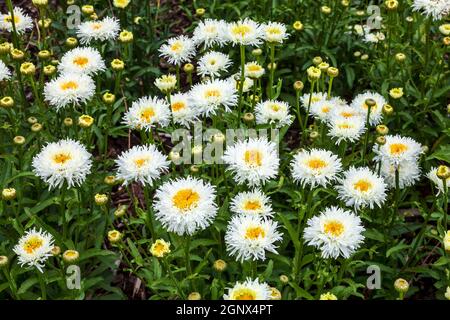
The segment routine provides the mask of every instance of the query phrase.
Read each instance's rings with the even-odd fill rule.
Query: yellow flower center
[[[176,102],[172,103],[171,108],[173,112],[175,112],[185,109],[185,107],[186,107],[184,102],[178,101],[180,102]]]
[[[143,166],[150,160],[149,157],[144,157],[142,158],[138,158],[134,160],[135,165],[139,168],[141,168]]]
[[[372,188],[372,183],[364,179],[362,179],[354,183],[354,189],[359,191],[362,192],[366,192]]]
[[[43,239],[37,236],[34,236],[29,239],[23,244],[23,250],[29,254],[31,254],[33,253],[43,245]]]
[[[321,109],[323,113],[328,113],[330,111],[330,107],[328,106],[323,106],[325,107],[321,107],[323,108]]]
[[[12,23],[12,19],[11,15],[9,16],[5,16],[4,18],[4,22],[7,23]],[[20,22],[20,18],[16,15],[14,17],[14,23],[17,24]]]
[[[231,31],[235,35],[243,37],[247,35],[251,30],[251,28],[247,25],[237,25],[233,27]]]
[[[61,84],[61,88],[63,91],[70,90],[74,90],[78,88],[78,84],[76,82],[72,81],[69,81]]]
[[[279,35],[283,32],[279,29],[281,28],[275,27],[270,27],[266,29],[266,32],[269,34],[275,35]]]
[[[89,61],[89,59],[85,57],[76,57],[73,61],[73,63],[81,67],[84,67]]]
[[[318,158],[314,159],[310,159],[307,163],[307,166],[312,169],[316,169],[315,170],[324,168],[325,166],[326,168],[326,162],[320,159],[316,159]]]
[[[140,116],[141,120],[142,120],[146,122],[150,122],[153,117],[155,116],[155,112],[153,108],[152,107],[148,107],[142,111]]]
[[[354,116],[354,113],[348,112],[341,112],[341,116],[345,118],[349,118]]]
[[[53,161],[58,164],[64,164],[72,159],[71,155],[66,153],[58,153],[60,154],[56,154],[53,158]]]
[[[163,243],[159,242],[154,244],[153,250],[154,254],[158,256],[162,256],[166,251],[166,247]]]
[[[254,240],[260,238],[264,238],[266,233],[265,232],[263,228],[259,226],[255,226],[257,227],[251,227],[247,228],[245,236],[246,239]]]
[[[182,189],[177,192],[173,197],[172,201],[174,206],[181,210],[188,210],[192,208],[197,206],[200,199],[200,195],[196,192],[193,190],[189,188],[185,189]]]
[[[93,30],[98,30],[102,28],[102,24],[100,23],[93,23],[91,26]]]
[[[221,96],[220,91],[217,89],[210,89],[205,92],[205,98],[217,98]]]
[[[261,70],[262,68],[261,66],[254,64],[250,65],[247,66],[248,71],[252,72],[256,72]]]
[[[176,41],[178,42],[173,43],[170,48],[173,51],[177,53],[181,51],[183,47],[182,43],[180,41]]]
[[[320,96],[315,96],[313,95],[312,99],[311,97],[311,102],[319,102],[321,100]]]
[[[209,64],[213,66],[217,63],[216,59],[210,59],[209,62]]]
[[[344,225],[340,222],[336,220],[330,220],[324,224],[324,232],[333,236],[336,237],[342,234],[344,230]]]
[[[244,209],[247,210],[252,210],[252,211],[261,209],[261,203],[257,200],[247,200],[244,206]]]
[[[246,150],[244,156],[244,160],[248,165],[253,166],[258,166],[258,167],[262,165],[262,155],[260,151],[256,150]]]
[[[217,32],[217,28],[215,26],[211,25],[212,26],[207,26],[205,29],[206,32],[211,34],[215,34]]]
[[[345,123],[343,124],[339,124],[338,127],[340,129],[350,129],[354,127],[350,125],[351,124]]]
[[[233,300],[256,300],[256,292],[253,290],[247,288],[243,288],[235,291],[233,295]]]
[[[394,143],[389,146],[390,152],[391,154],[395,155],[399,155],[403,153],[408,150],[408,148],[405,144],[401,143]]]

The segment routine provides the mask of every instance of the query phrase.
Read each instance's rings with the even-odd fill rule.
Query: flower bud
[[[68,127],[72,126],[73,124],[73,119],[69,117],[66,117],[63,122],[64,122],[64,125]]]
[[[194,174],[199,172],[199,170],[200,170],[198,166],[195,165],[191,165],[190,168],[190,172]]]
[[[409,289],[409,282],[402,278],[397,278],[394,283],[394,287],[398,292],[402,293],[406,293]]]
[[[198,292],[191,292],[188,296],[188,300],[201,300],[201,294]]]
[[[353,57],[360,57],[361,56],[361,52],[359,51],[355,51],[353,55],[355,56]]]
[[[33,124],[38,122],[38,119],[36,117],[30,116],[31,117],[27,118],[27,122],[30,124]]]
[[[132,42],[134,37],[132,32],[125,30],[123,30],[119,35],[119,41],[123,43],[128,43]]]
[[[0,55],[2,55],[10,53],[11,49],[12,49],[12,45],[8,42],[4,42],[0,44]]]
[[[123,216],[127,213],[128,207],[127,205],[120,205],[114,212],[114,216],[118,218],[122,217]]]
[[[382,111],[385,115],[389,115],[393,114],[394,110],[394,109],[391,105],[387,104],[385,104],[382,109]]]
[[[214,261],[213,266],[214,270],[218,272],[222,272],[226,270],[227,266],[227,264],[224,260],[220,259]]]
[[[18,49],[12,49],[10,52],[10,54],[13,60],[19,61],[23,59],[25,56],[24,52]]]
[[[50,76],[54,74],[55,74],[56,71],[56,67],[52,65],[46,65],[45,67],[44,65],[43,71],[46,76]]]
[[[446,37],[444,37],[443,40],[442,39],[444,45],[449,46],[450,44],[450,37],[448,36]]]
[[[334,67],[331,67],[327,69],[327,72],[328,76],[334,78],[338,76],[339,74],[339,69]]]
[[[38,52],[38,58],[42,60],[50,59],[51,55],[50,51],[46,50],[42,50]]]
[[[122,236],[122,234],[118,231],[116,230],[112,230],[108,232],[108,239],[111,244],[113,244],[117,243],[121,240]]]
[[[296,31],[300,31],[303,30],[304,26],[303,25],[300,21],[296,21],[293,23],[293,27]]]
[[[61,248],[58,246],[54,246],[51,250],[51,254],[54,256],[58,256],[61,252]]]
[[[95,11],[93,6],[91,5],[83,5],[81,9],[82,12],[86,15],[90,15],[94,13]]]
[[[282,296],[280,291],[276,288],[274,287],[270,287],[271,293],[270,300],[281,300]]]
[[[393,11],[397,9],[399,4],[397,0],[387,0],[386,2],[385,0],[385,5],[388,10]]]
[[[258,48],[252,50],[252,55],[256,57],[261,56],[262,54],[262,49]]]
[[[108,196],[105,194],[96,194],[94,198],[95,199],[95,203],[100,206],[107,204],[108,200]]]
[[[365,104],[366,106],[371,108],[375,106],[376,106],[376,101],[373,99],[369,98],[365,100]]]
[[[319,64],[323,62],[322,58],[319,56],[315,56],[317,57],[314,57],[312,61],[314,65],[318,66]]]
[[[43,128],[42,124],[38,123],[36,123],[31,126],[31,130],[34,132],[38,132],[42,130]]]
[[[184,72],[188,73],[188,74],[193,72],[194,70],[194,65],[190,63],[188,63],[184,65],[183,68]]]
[[[14,144],[18,145],[22,145],[24,144],[26,140],[25,141],[25,137],[21,136],[15,136],[13,139]]]
[[[277,63],[273,62],[275,63],[268,63],[267,68],[270,72],[272,69],[275,70],[277,69]]]
[[[2,199],[6,201],[14,200],[16,197],[16,189],[14,188],[6,188],[2,190]]]
[[[368,60],[369,56],[368,54],[364,54],[361,56],[361,60],[366,61],[364,60]]]
[[[403,93],[403,88],[394,88],[389,91],[390,96],[394,99],[399,99],[403,96],[404,92]]]
[[[205,9],[203,8],[197,8],[196,11],[196,15],[200,17],[204,15],[205,13]]]
[[[104,178],[104,183],[110,186],[112,186],[116,184],[116,180],[115,176],[109,175]]]
[[[4,256],[0,256],[0,268],[7,266],[9,260],[8,257]]]
[[[437,177],[443,180],[448,180],[446,179],[450,178],[450,168],[448,166],[444,165],[440,165],[437,169],[436,173]]]
[[[23,75],[28,76],[32,76],[35,74],[36,70],[36,68],[34,64],[30,62],[23,62],[20,67],[20,71]]]
[[[293,85],[293,87],[295,91],[299,91],[303,90],[304,86],[303,82],[301,81],[295,81]]]
[[[315,67],[309,67],[307,70],[308,78],[310,82],[313,82],[319,80],[321,76],[321,70]]]
[[[321,62],[317,67],[322,71],[320,72],[324,72],[325,73],[329,67],[329,64],[325,62]]]
[[[321,12],[328,15],[329,14],[330,14],[332,10],[331,9],[330,7],[326,6],[322,6],[321,8]]]
[[[280,281],[284,284],[287,284],[289,281],[289,277],[286,275],[283,274],[279,276]]]
[[[319,299],[322,300],[338,300],[336,296],[330,292],[326,292],[328,293],[321,294]]]
[[[5,108],[12,108],[14,106],[14,102],[13,98],[9,96],[6,96],[1,99],[0,100],[0,107]]]
[[[243,121],[247,123],[250,123],[254,121],[255,117],[253,113],[247,112],[249,113],[245,113],[242,117]]]
[[[387,135],[389,131],[389,129],[386,125],[382,124],[378,125],[377,124],[376,130],[378,134],[383,135]]]
[[[78,125],[83,128],[89,128],[94,123],[94,119],[91,116],[87,115],[81,115],[78,119]]]
[[[173,162],[177,162],[180,158],[180,153],[175,151],[170,151],[169,155],[169,159]]]
[[[111,62],[111,66],[114,71],[122,71],[124,69],[125,65],[123,61],[119,59],[115,59]]]
[[[127,7],[131,1],[132,0],[114,0],[113,3],[114,7],[118,8],[123,9]]]
[[[395,60],[398,62],[402,62],[406,59],[406,55],[402,53],[397,53],[395,56]]]
[[[67,47],[72,48],[76,47],[78,45],[78,41],[77,39],[73,37],[68,37],[70,38],[67,38],[65,43]]]
[[[386,139],[385,136],[379,136],[377,137],[375,142],[379,145],[384,145],[386,143]]]
[[[42,19],[39,19],[38,22],[38,26],[41,28],[48,29],[50,26],[52,22],[53,21],[49,18],[46,18],[42,24]]]
[[[310,138],[314,140],[315,139],[319,137],[319,132],[315,131],[312,131],[309,135]]]
[[[75,250],[66,250],[63,254],[63,261],[69,264],[73,264],[76,263],[79,257],[79,252]]]
[[[349,6],[349,0],[342,0],[341,3],[342,6],[347,7]]]
[[[158,239],[151,245],[150,252],[153,256],[154,256],[158,258],[162,258],[171,252],[170,247],[170,242],[166,242],[166,241],[162,239]]]
[[[104,103],[111,105],[115,102],[116,98],[114,94],[107,92],[104,95],[103,93],[102,99]]]

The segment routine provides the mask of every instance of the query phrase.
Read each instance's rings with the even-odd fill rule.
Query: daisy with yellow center
[[[314,189],[317,186],[325,186],[337,179],[337,176],[342,169],[342,165],[340,159],[330,151],[319,149],[313,149],[309,150],[303,150],[296,154],[291,163],[291,170],[294,180],[304,186],[309,186]]]
[[[275,100],[269,100],[267,101],[258,103],[255,107],[256,121],[257,124],[269,124],[273,125],[277,128],[288,126],[293,122],[293,116],[289,114],[290,106],[286,102]]]
[[[170,116],[171,114],[169,105],[165,100],[154,97],[147,96],[149,97],[143,97],[132,103],[131,107],[125,114],[123,118],[123,123],[134,129],[149,131],[153,127],[159,126],[163,127],[167,126],[170,122]]]
[[[366,167],[360,168],[351,167],[348,171],[344,172],[344,177],[340,179],[340,183],[336,188],[338,192],[338,198],[343,200],[347,206],[352,206],[356,210],[367,207],[373,209],[375,206],[382,207],[386,199],[386,192],[387,186],[383,179]]]
[[[348,258],[357,250],[363,241],[364,237],[361,233],[365,230],[361,223],[360,218],[353,213],[337,207],[328,207],[317,216],[313,217],[307,221],[307,226],[304,231],[304,238],[306,243],[321,250],[322,257],[336,259],[340,256]]]
[[[160,54],[163,58],[167,59],[169,63],[179,66],[183,63],[188,62],[195,54],[195,45],[192,39],[191,39],[183,35],[178,37],[170,38],[167,43],[161,46],[159,50]]]
[[[225,236],[225,241],[229,254],[236,257],[236,260],[242,262],[248,260],[265,260],[267,251],[277,254],[275,242],[276,242],[282,239],[281,234],[277,231],[278,227],[277,222],[273,221],[269,218],[266,218],[256,215],[243,214],[245,215],[237,215],[233,216],[227,228]]]
[[[228,292],[224,296],[224,300],[270,300],[272,296],[272,292],[267,283],[261,282],[257,279],[253,280],[248,278],[243,282],[237,282],[232,288],[228,288]]]
[[[270,217],[273,215],[273,211],[270,199],[259,189],[254,189],[253,191],[245,192],[241,192],[232,198],[230,206],[230,210],[236,214],[253,215],[264,217]]]
[[[56,142],[48,143],[33,159],[32,164],[34,173],[47,183],[49,184],[49,188],[61,188],[65,184],[69,187],[77,186],[82,184],[90,172],[92,164],[91,156],[83,145],[76,141],[68,139]]]
[[[161,92],[166,93],[173,91],[176,88],[177,82],[176,76],[171,74],[167,74],[169,75],[163,75],[155,80],[154,84]]]
[[[136,182],[140,183],[145,186],[152,186],[155,180],[159,179],[160,175],[168,169],[169,162],[166,156],[159,152],[154,145],[144,145],[142,146],[135,146],[121,154],[115,162],[117,167],[117,179],[123,179],[123,184],[127,185]]]
[[[204,77],[207,76],[211,77],[213,79],[220,76],[222,72],[223,73],[227,71],[232,64],[231,60],[228,55],[218,52],[214,51],[210,51],[201,57],[198,61],[198,65],[197,70],[199,75]]]
[[[60,71],[63,73],[76,73],[90,75],[94,75],[107,69],[102,57],[97,49],[89,47],[80,47],[71,50],[65,53],[61,59],[59,66]]]
[[[375,102],[375,105],[370,107],[369,125],[373,126],[377,125],[381,123],[383,117],[382,110],[383,106],[387,103],[386,99],[381,95],[375,92],[368,91],[361,94],[358,94],[353,100],[350,107],[358,111],[364,119],[366,119],[369,108],[366,102],[369,98]]]
[[[105,41],[118,39],[117,38],[120,29],[119,20],[116,18],[106,17],[101,20],[91,21],[87,21],[80,24],[77,28],[76,32],[77,36],[80,40],[81,44],[88,44],[94,41]]]
[[[421,145],[411,138],[407,137],[402,137],[398,135],[393,136],[391,135],[385,135],[386,142],[384,145],[378,146],[374,146],[373,150],[376,154],[375,161],[386,161],[396,166],[398,166],[401,162],[406,161],[416,161],[421,153],[422,152]]]
[[[276,22],[270,22],[268,23],[263,25],[262,27],[264,34],[264,40],[270,43],[276,43],[280,44],[281,43],[288,38],[288,33],[287,35],[286,27],[284,24]]]
[[[198,109],[194,107],[193,103],[192,103],[189,95],[185,93],[178,93],[171,96],[170,101],[170,107],[174,123],[177,123],[187,127],[198,120],[199,113]]]
[[[31,17],[25,13],[23,9],[16,6],[13,10],[14,20],[14,24],[16,31],[20,35],[33,28],[33,22]],[[13,19],[11,13],[7,12],[9,13],[4,14],[0,14],[0,30],[5,30],[9,32],[14,32],[13,23]]]
[[[333,115],[329,120],[327,124],[329,128],[328,135],[335,139],[336,144],[339,144],[343,141],[355,142],[359,140],[365,131],[365,120],[360,116],[354,116],[344,117]],[[342,113],[346,114],[345,112]]]
[[[52,256],[51,252],[53,247],[53,237],[45,231],[33,229],[28,231],[20,238],[18,244],[12,249],[18,256],[18,261],[21,266],[25,265],[29,267],[36,267],[40,272],[44,272],[43,271],[44,264],[48,257]]]
[[[227,33],[227,38],[231,41],[233,45],[250,45],[255,46],[260,44],[264,36],[264,32],[262,26],[250,19],[246,18],[247,19],[242,20],[228,24]]]
[[[254,61],[253,62],[249,62],[245,64],[244,69],[244,73],[246,78],[247,77],[254,79],[258,79],[262,77],[264,75],[265,71],[265,70],[258,62]]]
[[[193,86],[190,92],[190,96],[193,104],[198,108],[200,113],[206,116],[215,115],[222,106],[225,110],[225,112],[229,112],[237,103],[237,90],[232,82],[225,80],[216,80],[208,81],[204,83],[200,83]]]
[[[227,41],[225,34],[227,27],[226,22],[222,20],[206,19],[199,22],[197,27],[193,30],[193,40],[196,45],[203,45],[206,49],[215,45],[220,47],[224,45]]]
[[[173,232],[179,235],[191,235],[208,227],[213,221],[217,213],[217,206],[215,203],[215,188],[207,182],[196,178],[189,177],[169,181],[160,186],[155,194],[155,200],[153,205],[155,212],[155,217],[169,232]]]

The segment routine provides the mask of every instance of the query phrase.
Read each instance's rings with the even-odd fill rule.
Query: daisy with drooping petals
[[[183,35],[182,36],[174,37],[169,39],[166,44],[162,45],[159,51],[161,56],[168,60],[170,64],[176,65],[180,65],[185,62],[188,62],[195,54],[195,46],[193,40]]]
[[[149,97],[143,97],[132,103],[131,107],[125,114],[123,118],[123,123],[129,126],[134,129],[140,130],[142,129],[148,131],[153,127],[155,127],[158,123],[162,128],[168,125],[170,121],[170,115],[169,104],[165,100],[154,97],[147,96]]]
[[[193,32],[193,40],[196,45],[203,44],[206,49],[215,45],[220,47],[224,45],[227,41],[225,34],[227,27],[226,22],[222,20],[208,19],[203,20],[205,21],[200,21],[198,25]]]
[[[320,186],[324,187],[328,184],[337,179],[337,176],[342,169],[341,160],[331,152],[323,149],[312,149],[310,150],[303,150],[296,154],[291,163],[291,170],[294,181],[298,182],[303,186],[309,185],[313,188]]]
[[[220,106],[224,107],[226,112],[231,111],[230,107],[234,107],[237,103],[237,91],[234,85],[230,81],[217,79],[212,81],[208,81],[205,83],[201,83],[194,85],[190,92],[190,95],[192,99],[192,103],[198,108],[200,113],[207,116],[216,114]]]
[[[236,260],[241,262],[248,260],[265,260],[266,256],[265,252],[268,251],[273,253],[277,253],[274,243],[281,240],[282,238],[281,234],[277,231],[278,224],[270,219],[261,217],[254,215],[237,215],[232,217],[227,229],[225,236],[225,241],[229,255],[236,256]]]
[[[106,69],[106,67],[102,57],[97,49],[88,47],[82,48],[81,46],[80,48],[76,48],[69,51],[64,54],[59,65],[59,68],[62,73],[79,73],[89,75],[97,74],[97,73]]]
[[[439,170],[435,167],[432,167],[428,173],[427,172],[427,177],[435,184],[438,189],[438,194],[442,193],[440,192],[444,193],[444,188],[443,179],[439,178],[437,175],[437,170]],[[447,190],[450,190],[450,177],[445,180],[445,181],[447,188]]]
[[[257,79],[261,78],[264,74],[265,73],[265,69],[257,62],[253,61],[254,62],[249,62],[245,64],[244,69],[244,76],[252,79]]]
[[[228,68],[232,64],[230,59],[228,55],[218,52],[214,51],[210,51],[201,57],[198,62],[198,68],[197,68],[199,76],[209,76],[212,78],[219,77],[221,72],[226,72]]]
[[[77,36],[80,40],[81,44],[88,44],[93,41],[100,41],[115,40],[119,34],[120,28],[119,21],[117,18],[106,17],[101,20],[88,21],[81,23],[77,28],[76,32]]]
[[[166,93],[170,92],[176,88],[177,84],[177,79],[175,75],[169,74],[167,75],[163,75],[160,77],[155,79],[154,83],[157,88],[162,92],[166,94]]]
[[[272,206],[269,198],[259,189],[254,189],[253,191],[245,192],[241,192],[231,199],[230,210],[237,214],[254,215],[264,217],[271,217],[273,214]]]
[[[49,102],[49,104],[55,107],[57,111],[69,105],[79,105],[87,102],[94,96],[95,90],[95,83],[89,75],[70,73],[72,74],[64,74],[56,78],[45,84],[44,93],[45,100]]]
[[[68,188],[81,185],[85,180],[87,175],[90,173],[92,165],[91,155],[80,142],[69,139],[65,139],[57,142],[49,143],[33,158],[32,162],[33,172],[49,185],[49,189],[56,188],[61,188],[65,182]]]
[[[15,28],[18,34],[20,35],[33,28],[33,21],[31,17],[24,12],[22,8],[16,6],[13,10]],[[0,15],[0,28],[9,32],[14,32],[12,20],[13,21],[12,16],[10,12]]]
[[[18,256],[18,261],[21,266],[26,265],[29,267],[36,267],[42,274],[45,261],[52,255],[53,244],[54,240],[52,236],[48,233],[44,231],[40,230],[33,229],[27,231],[19,240],[18,244],[12,249]]]
[[[328,125],[329,129],[328,135],[331,137],[336,139],[336,144],[340,144],[342,141],[346,141],[355,142],[359,140],[362,135],[365,131],[365,120],[361,117],[355,117],[347,118],[332,116],[329,121]]]
[[[234,173],[234,179],[239,184],[247,183],[252,186],[263,184],[270,179],[274,178],[278,173],[279,163],[279,159],[275,143],[269,141],[265,138],[250,138],[245,141],[240,141],[233,145],[228,147],[225,152],[223,158],[224,162],[229,165],[228,170]]]
[[[227,33],[226,32],[227,37],[232,43],[234,45],[249,45],[256,46],[262,43],[262,40],[264,36],[264,32],[261,26],[256,22],[248,18],[246,18],[237,22],[233,22],[228,24]]]
[[[289,114],[289,105],[285,102],[274,100],[270,100],[258,103],[255,107],[256,123],[259,124],[274,124],[277,129],[284,126],[289,126],[293,120],[293,116]]]
[[[0,81],[2,81],[9,80],[11,76],[11,72],[10,71],[6,65],[1,59],[0,62]]]
[[[364,118],[365,119],[368,113],[368,107],[365,100],[372,99],[376,104],[370,108],[369,125],[377,125],[381,123],[383,115],[382,110],[383,107],[387,102],[383,96],[377,93],[368,91],[361,94],[358,94],[353,100],[350,106],[354,109],[359,111]]]
[[[425,16],[434,18],[432,20],[440,20],[449,15],[450,13],[450,2],[447,0],[414,0],[412,5],[413,11],[422,11]]]
[[[284,24],[276,22],[269,22],[269,23],[262,25],[262,27],[264,34],[264,40],[270,43],[283,43],[283,41],[287,39],[289,35],[288,34],[286,30],[286,26]]]
[[[304,238],[306,243],[321,250],[321,254],[323,258],[332,258],[336,259],[340,256],[348,259],[360,246],[364,239],[362,233],[366,229],[362,226],[361,219],[352,212],[336,207],[328,207],[318,216],[313,217],[307,221],[307,226],[304,232]]]
[[[127,185],[133,182],[138,182],[145,186],[148,185],[152,186],[153,182],[160,177],[161,174],[167,170],[170,163],[165,155],[158,151],[154,145],[145,145],[141,146],[135,146],[121,154],[115,162],[117,166],[117,179],[124,179],[124,184]]]
[[[155,194],[155,200],[153,205],[155,212],[155,217],[169,232],[173,232],[182,235],[186,234],[191,235],[198,231],[206,229],[213,221],[217,213],[218,209],[215,203],[216,192],[215,187],[209,183],[197,178],[188,177],[186,178],[180,178],[169,181],[160,186]]]
[[[258,278],[254,280],[247,278],[243,283],[237,282],[232,288],[228,288],[228,293],[224,295],[224,300],[270,300],[271,296],[271,290],[268,284],[264,282],[260,283]]]
[[[376,155],[375,160],[378,161],[387,161],[392,164],[396,166],[401,162],[406,161],[413,161],[417,160],[421,152],[422,152],[421,145],[411,138],[407,137],[402,137],[399,135],[391,136],[393,135],[385,135],[386,143],[379,146],[374,144],[373,150]]]
[[[344,172],[344,177],[339,182],[341,184],[335,187],[338,192],[338,198],[344,201],[347,206],[352,206],[356,210],[367,207],[372,209],[376,206],[381,207],[386,199],[386,189],[387,187],[383,179],[369,169],[365,167],[360,168],[350,167],[348,171]]]
[[[421,171],[419,165],[417,161],[413,160],[414,161],[401,161],[397,166],[399,174],[399,188],[402,189],[414,185],[420,178]],[[389,188],[396,188],[395,177],[395,170],[396,166],[388,161],[381,161],[380,165],[381,165],[380,172],[381,176],[383,176]]]
[[[171,96],[170,100],[170,106],[174,123],[178,123],[182,125],[187,127],[191,124],[198,120],[199,110],[194,107],[189,95],[185,93],[178,93]]]

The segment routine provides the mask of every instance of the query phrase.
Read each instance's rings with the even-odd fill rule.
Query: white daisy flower
[[[49,143],[41,149],[41,151],[33,158],[32,162],[33,172],[45,182],[49,185],[49,189],[56,188],[61,188],[65,182],[68,188],[81,185],[85,181],[86,177],[91,171],[92,164],[91,155],[81,143],[70,139],[67,139],[56,142]]]
[[[190,98],[189,94],[183,93],[178,93],[171,96],[171,101],[170,106],[174,123],[177,123],[187,127],[191,124],[198,120],[199,111],[194,106]]]
[[[421,152],[422,152],[421,145],[411,138],[407,137],[402,137],[399,135],[391,136],[393,135],[385,135],[386,143],[383,145],[374,145],[373,150],[376,155],[374,159],[377,161],[387,161],[394,165],[399,165],[400,162],[407,161],[413,161],[417,160]]]
[[[26,265],[29,267],[36,267],[43,274],[43,270],[44,264],[48,257],[52,256],[51,251],[53,247],[54,238],[48,233],[41,230],[37,230],[33,228],[32,230],[28,230],[19,240],[18,244],[12,249],[18,256],[18,261],[21,266]]]
[[[71,50],[65,53],[61,59],[59,66],[60,71],[63,73],[79,73],[88,75],[92,75],[96,74],[101,71],[105,71],[106,67],[102,57],[97,49],[89,47],[80,47]]]
[[[328,124],[329,128],[328,136],[336,139],[336,144],[340,144],[342,141],[346,141],[355,142],[359,140],[362,135],[365,131],[365,122],[363,118],[359,116],[347,118],[336,116],[332,116]]]
[[[246,192],[241,192],[239,193],[231,199],[230,210],[237,214],[254,215],[264,217],[270,217],[273,215],[273,211],[271,203],[270,198],[265,195],[260,189],[256,189]]]
[[[357,95],[353,100],[350,106],[361,113],[365,120],[368,112],[368,107],[365,103],[367,99],[372,99],[377,103],[371,107],[370,111],[369,124],[373,126],[373,125],[377,125],[381,123],[383,115],[382,110],[383,107],[387,102],[382,95],[374,92],[367,91],[367,92]]]
[[[49,102],[49,104],[56,108],[57,111],[70,105],[75,105],[77,106],[86,103],[94,96],[96,87],[94,81],[88,75],[71,73],[73,74],[63,74],[45,84],[44,93],[45,100]]]
[[[93,41],[100,41],[115,40],[119,34],[120,28],[119,20],[114,17],[106,17],[101,20],[88,21],[81,23],[77,28],[76,32],[77,36],[80,40],[81,45],[88,44]]]
[[[248,278],[242,283],[237,281],[233,288],[228,288],[228,293],[223,296],[224,300],[270,300],[271,296],[271,290],[268,284],[264,282],[259,283],[259,279],[252,280]]]
[[[440,192],[444,193],[444,188],[443,179],[441,179],[436,175],[437,173],[437,168],[433,166],[427,174],[427,177],[435,184],[438,189],[438,194],[442,193]],[[450,190],[450,178],[447,178],[445,182],[447,186],[447,190]]]
[[[262,40],[264,36],[264,31],[262,27],[256,22],[248,18],[246,18],[237,22],[233,22],[228,24],[227,31],[227,38],[231,41],[233,45],[247,45],[256,46],[262,43]]]
[[[135,146],[121,154],[115,162],[117,166],[117,179],[123,179],[125,185],[129,184],[133,182],[138,182],[145,186],[152,186],[154,181],[158,179],[162,173],[167,170],[170,163],[165,155],[158,151],[154,145],[145,145],[141,146]]]
[[[195,45],[192,39],[188,38],[187,36],[181,35],[182,36],[175,37],[168,39],[167,44],[162,45],[159,50],[161,56],[168,60],[170,64],[176,65],[180,65],[185,62],[188,62],[195,54]]]
[[[361,118],[362,117],[361,113],[357,110],[349,106],[344,104],[345,105],[339,105],[334,108],[331,112],[330,118],[334,118],[351,119],[357,118]],[[363,120],[365,121],[364,117]]]
[[[25,13],[23,9],[19,7],[13,8],[14,18],[14,22],[16,30],[18,34],[23,34],[28,30],[33,29],[33,21],[31,17]],[[0,15],[0,28],[9,32],[13,32],[12,16],[10,12]]]
[[[269,23],[262,25],[262,27],[264,34],[264,40],[270,43],[283,43],[283,41],[287,39],[289,35],[288,34],[286,30],[286,26],[284,24],[276,22],[269,22]]]
[[[337,100],[333,98],[328,100],[326,99],[321,100],[317,102],[311,103],[310,110],[310,114],[314,116],[316,118],[324,122],[325,122],[329,120],[334,109],[336,109],[339,105]]]
[[[213,114],[213,116],[222,105],[227,113],[232,110],[230,108],[236,106],[238,99],[236,87],[231,82],[226,80],[217,79],[204,83],[200,83],[193,86],[190,92],[190,95],[192,99],[192,103],[199,109],[199,112],[206,116]]]
[[[204,21],[200,21],[198,25],[193,32],[193,40],[196,45],[200,45],[203,44],[205,48],[212,47],[216,45],[220,47],[226,44],[227,40],[225,36],[227,25],[225,21],[221,20],[209,19],[205,19]]]
[[[362,233],[366,229],[362,226],[361,219],[352,212],[336,207],[327,208],[317,216],[313,217],[307,221],[307,226],[304,231],[304,238],[308,244],[321,250],[321,254],[323,258],[332,258],[336,259],[340,256],[348,259],[360,246],[364,239]]]
[[[169,181],[160,186],[155,194],[155,200],[153,205],[155,212],[155,217],[169,232],[173,232],[182,235],[186,234],[191,235],[198,231],[206,229],[213,221],[217,213],[218,209],[215,202],[216,192],[215,187],[209,183],[197,178],[189,177],[185,178],[180,178]]]
[[[132,103],[131,107],[125,114],[123,118],[123,123],[129,126],[134,129],[140,130],[144,130],[149,131],[153,127],[157,125],[163,127],[167,126],[170,122],[170,114],[169,104],[165,100],[154,97],[146,96],[148,97],[143,97]]]
[[[341,160],[331,152],[323,149],[313,149],[309,150],[302,150],[294,156],[294,158],[291,163],[291,170],[294,181],[299,182],[303,187],[310,185],[312,189],[318,186],[326,187],[330,183],[337,179],[337,176],[342,169]]]
[[[248,77],[245,77],[244,82],[243,89],[243,93],[245,93],[249,92],[252,88],[254,84],[254,80]],[[235,89],[235,90],[239,90],[239,85],[238,81],[240,80],[240,74],[236,73],[228,78],[227,80],[230,81]]]
[[[359,168],[351,167],[344,173],[344,177],[339,182],[341,183],[335,188],[338,192],[338,198],[344,201],[347,206],[353,206],[356,211],[362,208],[368,207],[372,209],[376,206],[381,207],[386,199],[386,190],[387,186],[383,179],[366,167]]]
[[[317,102],[323,101],[327,99],[327,94],[322,92],[316,92],[318,93],[313,93],[311,99],[311,105],[314,103],[319,103]],[[304,93],[300,98],[301,105],[307,110],[309,103],[310,98],[310,94],[308,93]]]
[[[258,62],[254,61],[253,62],[249,62],[245,64],[244,69],[245,78],[246,77],[253,79],[258,79],[262,77],[264,75],[265,71],[265,70]]]
[[[366,32],[363,38],[363,41],[367,43],[377,43],[385,40],[385,36],[383,33],[379,32],[372,33],[368,32],[367,34]]]
[[[240,141],[232,146],[227,147],[223,157],[224,162],[229,165],[228,170],[234,173],[234,179],[239,184],[248,183],[248,185],[253,186],[263,184],[277,175],[279,167],[279,159],[275,143],[269,141],[265,138],[251,138],[245,141]]]
[[[9,80],[11,77],[11,73],[9,69],[6,65],[1,59],[0,62],[0,81],[2,81]]]
[[[249,260],[265,260],[266,256],[266,251],[277,253],[274,243],[282,239],[282,235],[277,230],[278,224],[270,219],[263,218],[255,215],[234,215],[227,227],[225,235],[225,241],[228,253],[233,256],[236,256],[236,260],[241,262]]]
[[[414,0],[412,5],[413,11],[421,11],[425,16],[434,18],[432,20],[440,20],[444,18],[450,14],[450,2],[447,0]]]
[[[154,84],[161,92],[166,93],[171,91],[175,89],[177,84],[177,80],[175,75],[169,74],[167,75],[163,75],[155,80]]]
[[[289,114],[289,110],[290,106],[285,102],[274,100],[270,100],[258,103],[255,107],[255,111],[256,121],[257,124],[275,124],[276,128],[279,128],[285,126],[289,126],[293,121],[293,116]]]
[[[410,161],[403,161],[399,162],[398,166],[399,176],[399,188],[402,189],[406,187],[412,186],[420,179],[421,171],[418,163],[414,160]],[[381,168],[380,173],[384,178],[389,188],[396,188],[395,177],[395,168],[397,167],[388,161],[381,161]]]
[[[198,68],[197,68],[199,76],[209,76],[212,78],[219,77],[221,72],[226,72],[229,67],[230,67],[232,63],[228,55],[218,52],[214,51],[210,51],[201,57],[198,61]]]

